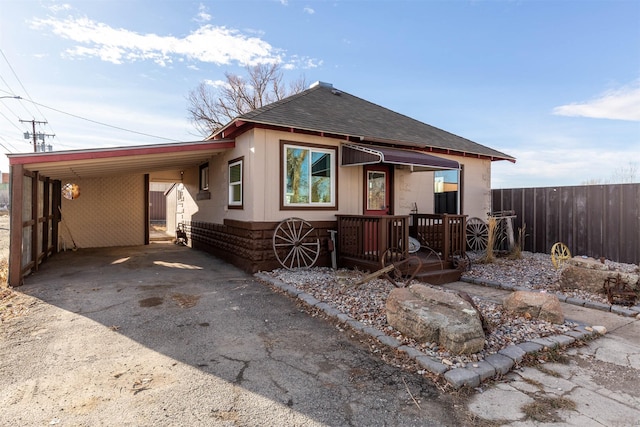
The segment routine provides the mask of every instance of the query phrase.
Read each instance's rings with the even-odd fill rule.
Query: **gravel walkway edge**
[[[518,366],[525,356],[544,351],[568,347],[579,341],[586,341],[597,338],[599,334],[587,325],[578,325],[572,330],[564,334],[549,336],[509,346],[487,357],[482,361],[470,364],[464,367],[455,367],[449,366],[438,359],[428,355],[413,347],[405,346],[398,340],[373,327],[364,324],[341,312],[330,304],[320,301],[311,295],[301,291],[289,284],[262,272],[257,272],[254,277],[273,286],[310,307],[314,307],[322,311],[329,317],[356,331],[367,335],[384,345],[405,353],[427,372],[443,378],[455,390],[465,387],[477,387],[484,381],[501,377]],[[462,280],[474,284],[512,290],[520,290],[516,287],[475,279]],[[520,289],[530,291],[528,287]],[[567,300],[563,302],[575,303]]]
[[[579,298],[570,297],[560,292],[556,292],[559,301],[570,304],[598,310],[606,312],[610,312],[627,317],[635,317],[640,315],[640,303],[628,308],[624,306],[607,304]],[[460,281],[482,286],[512,291],[535,291],[528,287],[524,287],[501,283],[475,278],[468,278],[462,277]]]

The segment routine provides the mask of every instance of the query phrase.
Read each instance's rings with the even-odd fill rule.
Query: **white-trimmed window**
[[[288,208],[336,208],[336,148],[328,147],[300,145],[282,142],[283,176],[282,188],[283,193],[282,208]]]
[[[209,165],[210,164],[206,163],[204,164],[199,167],[200,174],[199,181],[199,190],[202,191],[208,191],[209,189]]]
[[[229,196],[228,203],[229,207],[240,208],[243,206],[243,159],[241,158],[230,161],[228,165],[229,189]]]

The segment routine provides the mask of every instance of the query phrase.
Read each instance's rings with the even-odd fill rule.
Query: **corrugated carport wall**
[[[80,248],[141,245],[149,242],[148,220],[149,216],[149,201],[148,197],[149,175],[129,175],[77,180],[73,182],[80,186],[80,197],[74,200],[67,200],[61,197],[62,182],[41,176],[36,172],[29,171],[19,164],[11,166],[11,220],[9,268],[9,286],[20,286],[25,275],[38,270],[39,264],[60,250],[73,248],[74,242]],[[59,208],[64,215],[62,224]]]
[[[41,176],[36,172],[25,170],[22,165],[11,165],[10,190],[11,206],[9,272],[8,282],[12,287],[22,284],[22,277],[32,271],[37,271],[39,264],[55,253],[58,242],[58,228],[59,214],[56,210],[60,203],[61,189],[60,181],[52,180]]]
[[[80,190],[80,196],[73,200],[62,198],[62,222],[60,229],[61,249],[73,247],[73,242],[80,248],[91,248],[121,246],[132,246],[145,244],[145,230],[148,224],[147,219],[148,203],[145,211],[145,193],[147,195],[145,175],[119,175],[94,178],[77,179],[72,182],[78,185]]]

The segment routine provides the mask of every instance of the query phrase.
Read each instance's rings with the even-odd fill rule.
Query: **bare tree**
[[[218,87],[214,87],[204,81],[188,94],[188,112],[191,120],[198,131],[204,136],[208,136],[238,116],[304,90],[307,86],[304,76],[295,81],[291,82],[287,90],[282,81],[283,77],[282,70],[278,64],[261,64],[247,68],[247,78],[229,73],[225,73],[226,82]]]
[[[638,171],[638,162],[629,162],[627,166],[621,166],[613,171],[611,179],[612,183],[633,183],[636,179],[636,175]]]
[[[598,178],[592,178],[586,181],[582,181],[582,185],[604,185],[611,184],[634,183],[638,172],[638,162],[629,162],[627,166],[621,166],[615,169],[612,174],[610,178],[606,179]]]

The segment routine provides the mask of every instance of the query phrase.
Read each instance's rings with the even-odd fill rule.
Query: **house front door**
[[[377,164],[375,165],[367,165],[364,167],[365,177],[365,187],[364,216],[390,215],[392,211],[390,202],[391,198],[391,177],[390,179],[391,171],[390,166]],[[379,248],[382,238],[385,242],[387,238],[379,234],[384,232],[379,227],[380,223],[376,220],[366,221],[364,225],[364,245],[365,253],[370,254],[376,254],[380,255],[380,251],[385,249]]]
[[[391,170],[388,165],[375,164],[377,165],[367,165],[364,167],[365,173],[365,198],[364,215],[390,215],[392,212],[391,201],[390,203],[391,191],[390,180]]]

